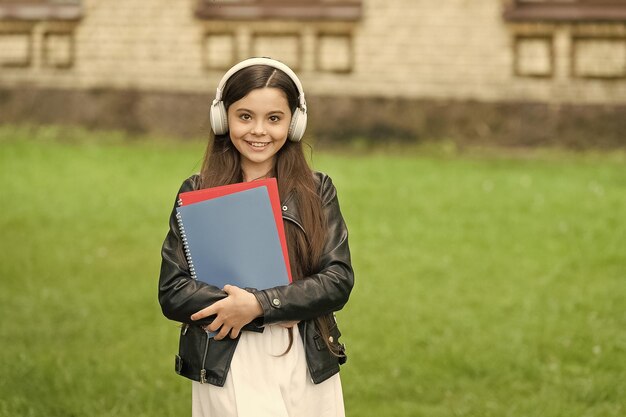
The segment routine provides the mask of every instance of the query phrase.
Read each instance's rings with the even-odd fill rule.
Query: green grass
[[[350,358],[341,373],[348,416],[623,416],[626,412],[626,159],[623,153],[576,153],[554,150],[507,156],[486,152],[459,153],[420,147],[389,153],[316,152],[314,166],[332,175],[350,231],[356,283],[350,303],[338,314]],[[162,318],[156,297],[161,245],[175,194],[181,181],[198,169],[204,146],[197,142],[183,143],[77,130],[0,127],[0,194],[2,201],[0,255],[0,416],[177,416],[190,414],[190,384],[173,373],[173,356],[177,347],[177,325]]]

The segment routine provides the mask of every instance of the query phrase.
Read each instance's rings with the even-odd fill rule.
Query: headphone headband
[[[286,65],[279,61],[270,58],[262,57],[252,57],[244,60],[235,65],[225,73],[218,85],[214,102],[214,104],[222,100],[222,95],[225,85],[232,75],[244,68],[256,65],[266,65],[280,70],[290,77],[296,86],[298,91],[299,106],[306,114],[306,102],[303,88],[299,79],[295,73]]]

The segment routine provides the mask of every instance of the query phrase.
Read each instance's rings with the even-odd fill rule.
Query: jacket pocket
[[[201,367],[204,348],[203,342],[205,337],[205,332],[198,326],[183,324],[180,333],[178,354],[176,355],[175,364],[175,370],[177,374],[188,376],[195,370],[199,370]]]
[[[320,351],[325,351],[331,356],[337,359],[340,364],[345,363],[347,359],[346,354],[345,345],[339,342],[339,338],[341,337],[341,333],[335,321],[334,324],[329,331],[329,343],[333,350],[336,355],[333,354],[323,339],[323,336],[319,333],[317,331],[313,339],[317,350]]]
[[[309,328],[306,334],[306,348],[307,360],[312,379],[314,383],[318,383],[322,382],[331,376],[339,372],[339,365],[345,362],[345,348],[339,341],[341,334],[334,320],[329,332],[329,342],[339,356],[332,353],[326,344],[321,334],[317,329],[313,321],[307,323]]]

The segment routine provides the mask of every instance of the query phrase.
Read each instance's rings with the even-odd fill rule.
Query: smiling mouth
[[[267,146],[271,142],[256,142],[246,141],[247,143],[253,147],[258,148],[263,148]]]

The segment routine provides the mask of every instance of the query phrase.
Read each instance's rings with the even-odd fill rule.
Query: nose
[[[251,132],[253,135],[262,136],[267,134],[267,132],[265,130],[263,123],[263,121],[259,120],[254,126]]]

